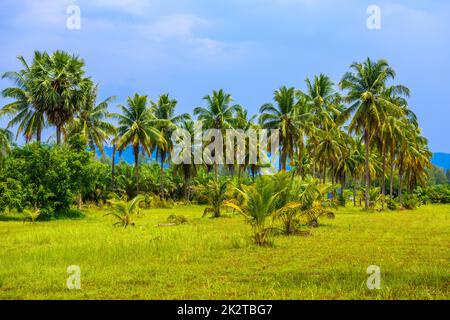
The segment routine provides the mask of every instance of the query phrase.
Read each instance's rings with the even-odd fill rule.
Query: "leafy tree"
[[[28,207],[40,209],[42,213],[42,218],[48,219],[54,217],[64,216],[69,213],[70,207],[74,202],[76,196],[81,194],[88,186],[94,184],[89,180],[94,178],[89,171],[89,163],[93,161],[89,152],[64,145],[60,147],[43,145],[34,143],[14,148],[10,156],[6,158],[3,165],[0,169],[0,191],[2,195],[0,208],[16,209],[20,211]]]
[[[447,184],[450,173],[449,171],[445,172],[444,169],[437,167],[433,165],[429,168],[428,173],[427,171],[429,177],[428,182],[429,185],[440,185]]]

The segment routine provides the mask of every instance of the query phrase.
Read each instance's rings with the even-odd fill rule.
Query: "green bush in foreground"
[[[132,222],[131,217],[138,213],[140,203],[144,201],[145,198],[141,195],[139,195],[129,201],[119,200],[108,200],[112,207],[112,211],[104,215],[106,216],[110,215],[116,218],[119,222],[114,223],[114,226],[119,225],[125,227],[130,226],[130,225],[134,226],[134,222]]]
[[[225,201],[225,205],[234,209],[244,216],[247,222],[252,226],[253,232],[253,236],[255,243],[261,246],[269,245],[271,244],[270,237],[273,230],[273,225],[274,217],[287,211],[294,210],[300,207],[301,203],[291,202],[287,203],[278,208],[277,205],[277,199],[281,194],[280,192],[276,192],[272,179],[268,178],[258,180],[255,184],[248,186],[243,186],[237,190],[241,194],[243,199],[238,203],[230,201]]]

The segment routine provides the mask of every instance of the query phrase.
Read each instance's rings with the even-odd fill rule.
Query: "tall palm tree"
[[[92,85],[91,79],[86,77],[84,73],[84,61],[77,56],[61,51],[56,51],[51,55],[44,53],[38,53],[41,63],[33,64],[31,70],[32,86],[32,94],[37,98],[38,104],[45,107],[45,112],[50,123],[56,126],[57,145],[62,142],[62,134],[64,130],[64,125],[72,119],[76,113],[86,101],[89,92]]]
[[[191,180],[192,176],[196,174],[198,165],[193,164],[193,160],[188,162],[183,162],[179,165],[175,165],[174,171],[178,173],[181,171],[184,181],[184,197],[186,201],[190,201],[191,184]],[[193,120],[185,120],[179,125],[181,129],[183,129],[190,133],[191,140],[191,144],[195,133],[195,128]],[[179,156],[182,160],[185,156],[184,152],[189,152],[189,159],[194,159],[194,148],[187,148],[180,151]]]
[[[235,124],[235,113],[239,106],[235,104],[234,105],[232,96],[221,89],[218,91],[213,91],[212,95],[207,95],[202,98],[207,102],[207,107],[197,107],[194,109],[194,113],[198,118],[198,120],[203,121],[203,125],[207,128],[221,130],[223,135],[224,130],[233,128]],[[214,165],[215,171],[216,178],[218,174],[218,165],[216,160]]]
[[[128,145],[132,146],[133,150],[135,166],[136,188],[136,192],[139,193],[139,153],[142,147],[142,153],[146,153],[149,157],[155,145],[164,145],[166,142],[158,129],[159,123],[147,104],[147,96],[141,96],[136,94],[132,97],[128,97],[127,106],[119,105],[119,107],[122,113],[113,115],[118,119],[118,129],[119,139],[117,143],[117,147],[119,151],[124,150]]]
[[[281,148],[280,153],[280,169],[286,172],[287,162],[288,158],[292,159],[294,153],[296,142],[298,138],[298,129],[296,125],[296,115],[295,111],[296,107],[296,90],[292,87],[288,88],[284,86],[274,92],[274,100],[276,104],[268,103],[261,106],[260,111],[260,116],[259,121],[264,128],[271,129],[280,129],[280,139],[279,143]]]
[[[247,110],[241,106],[238,106],[236,113],[235,129],[240,130],[246,132],[251,129],[258,129],[254,122],[256,115],[249,117]],[[234,171],[234,165],[238,166],[237,167],[238,175],[238,179],[240,182],[241,177],[245,172],[249,164],[250,160],[250,139],[246,139],[244,147],[244,150],[239,150],[240,146],[239,143],[234,144],[234,154],[242,153],[244,158],[244,163],[240,164],[236,163],[237,161],[232,165]],[[251,172],[255,173],[254,171]],[[256,146],[259,147],[259,145]]]
[[[37,142],[40,143],[42,131],[46,124],[43,105],[38,103],[38,100],[34,93],[32,86],[34,85],[31,73],[32,66],[31,67],[21,55],[18,58],[22,65],[22,69],[17,72],[7,72],[2,75],[2,78],[6,78],[12,80],[16,86],[7,88],[2,91],[2,97],[14,99],[14,101],[4,106],[0,111],[0,116],[5,115],[11,115],[12,117],[8,124],[8,128],[18,125],[16,137],[23,134],[27,143],[35,136]],[[42,56],[39,52],[35,52],[33,64],[37,64],[42,63]]]
[[[327,167],[329,163],[331,166],[338,164],[343,154],[343,147],[341,141],[342,137],[339,130],[333,126],[327,126],[323,129],[319,129],[317,133],[317,137],[318,143],[316,153],[316,157],[317,161],[322,167],[322,174],[323,183],[326,183]]]
[[[169,98],[169,94],[164,94],[159,97],[157,101],[151,103],[152,110],[156,118],[160,121],[160,125],[158,127],[162,136],[163,136],[167,144],[160,144],[156,146],[157,157],[160,157],[161,174],[160,193],[161,199],[164,199],[164,165],[166,161],[170,156],[170,153],[173,149],[172,138],[171,140],[172,133],[182,121],[190,120],[190,115],[186,113],[179,115],[175,115],[175,109],[177,104],[177,100]]]
[[[393,108],[390,108],[389,112],[384,112],[382,115],[382,122],[376,133],[375,138],[379,149],[382,162],[382,176],[381,180],[382,200],[382,210],[385,206],[386,184],[386,169],[387,155],[389,147],[391,152],[391,186],[393,181],[394,153],[395,141],[401,139],[397,138],[402,134],[402,123],[406,121],[411,121],[413,124],[416,123],[416,117],[414,113],[408,109],[406,99],[403,97],[408,97],[410,92],[408,88],[400,85],[395,85],[385,89],[382,94],[384,99],[392,103]],[[392,196],[392,189],[391,191],[391,198]]]
[[[117,133],[117,129],[115,133],[112,137],[111,140],[112,147],[112,151],[111,172],[111,191],[114,192],[115,192],[115,174],[116,174],[115,170],[116,164],[116,160],[117,146],[120,139],[119,135]]]
[[[397,162],[398,168],[398,196],[399,204],[402,205],[402,195],[404,178],[406,178],[409,185],[410,192],[419,184],[424,182],[426,175],[426,169],[431,166],[431,159],[432,153],[428,150],[427,141],[420,133],[420,129],[408,122],[404,129],[403,139],[400,141],[399,146]]]
[[[343,116],[354,114],[349,126],[349,132],[354,132],[358,134],[362,133],[365,146],[365,208],[369,209],[369,199],[370,177],[369,166],[370,150],[372,138],[375,132],[380,128],[383,117],[383,113],[396,107],[391,102],[384,98],[382,94],[386,86],[387,80],[395,78],[395,73],[386,60],[373,61],[368,59],[362,63],[355,62],[350,66],[351,70],[344,75],[340,83],[341,89],[348,90],[345,100],[350,103],[350,107],[344,112]]]
[[[115,100],[115,96],[108,97],[97,105],[98,85],[96,85],[91,88],[87,95],[85,102],[81,106],[80,110],[77,113],[78,116],[68,124],[67,129],[70,135],[77,133],[82,135],[86,140],[91,150],[95,150],[96,146],[103,155],[104,152],[104,144],[110,136],[114,135],[116,131],[114,125],[105,120],[110,117],[108,110],[108,105]]]

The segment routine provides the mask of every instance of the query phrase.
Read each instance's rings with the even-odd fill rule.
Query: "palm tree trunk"
[[[323,170],[323,184],[327,183],[326,182],[326,166],[324,163]]]
[[[398,188],[398,192],[399,206],[402,206],[402,173],[400,168],[399,172],[398,177],[399,182],[398,180],[399,185]]]
[[[57,145],[60,145],[61,143],[61,127],[58,125],[57,124],[56,131]]]
[[[298,154],[298,172],[299,176],[303,176],[303,171],[302,173],[303,169],[302,162],[303,156],[303,152],[302,148],[299,147],[297,152]]]
[[[115,159],[116,149],[116,145],[114,142],[113,146],[112,157],[112,162],[111,179],[111,188],[114,193],[115,187]]]
[[[366,129],[364,133],[365,147],[365,182],[366,186],[365,193],[365,209],[369,209],[369,198],[370,178],[369,166],[370,146],[370,139],[369,134]]]
[[[382,210],[386,209],[385,208],[385,204],[386,186],[386,152],[384,144],[383,143],[382,152]]]
[[[357,187],[357,180],[356,176],[354,176],[353,183],[353,199],[354,207],[356,207],[356,203]]]
[[[42,127],[39,125],[36,131],[36,140],[38,145],[42,144],[41,143]]]
[[[190,191],[191,181],[191,177],[190,172],[188,176],[187,191],[187,201],[190,201]]]
[[[136,187],[136,191],[138,195],[139,193],[139,145],[135,145],[137,146],[133,146],[134,157],[135,163],[135,169]]]
[[[160,195],[161,199],[164,199],[165,195],[164,194],[164,169],[165,157],[165,153],[163,150],[161,153],[161,176],[160,191]]]
[[[82,209],[82,197],[81,192],[79,195],[78,193],[77,200],[77,209],[80,210]]]
[[[394,145],[392,142],[391,146],[390,159],[390,197],[393,198],[393,189],[394,171],[395,166],[394,159]]]

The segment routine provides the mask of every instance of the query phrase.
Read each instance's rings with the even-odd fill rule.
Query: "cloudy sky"
[[[99,84],[101,98],[116,94],[118,103],[124,102],[127,96],[135,93],[146,94],[153,99],[166,91],[179,101],[179,112],[190,112],[194,107],[203,105],[202,97],[214,89],[223,88],[232,94],[235,101],[256,114],[262,103],[271,101],[273,90],[283,85],[305,89],[304,79],[319,73],[327,73],[337,83],[352,61],[360,61],[369,56],[374,59],[386,58],[397,71],[397,82],[407,85],[412,91],[410,106],[418,115],[425,135],[429,138],[432,151],[450,152],[449,131],[450,121],[450,2],[443,0],[386,1],[376,0],[147,0],[0,0],[0,72],[17,70],[19,66],[16,56],[22,55],[29,59],[34,50],[49,51],[59,49],[78,54],[85,60],[87,73]],[[365,12],[370,4],[381,7],[381,30],[369,30],[365,24],[369,15]],[[67,7],[76,4],[81,10],[81,30],[69,30],[66,26],[68,16]],[[7,80],[0,80],[0,89],[11,85]],[[0,105],[6,104],[6,100],[0,98]],[[5,125],[6,119],[2,119],[0,125]]]

